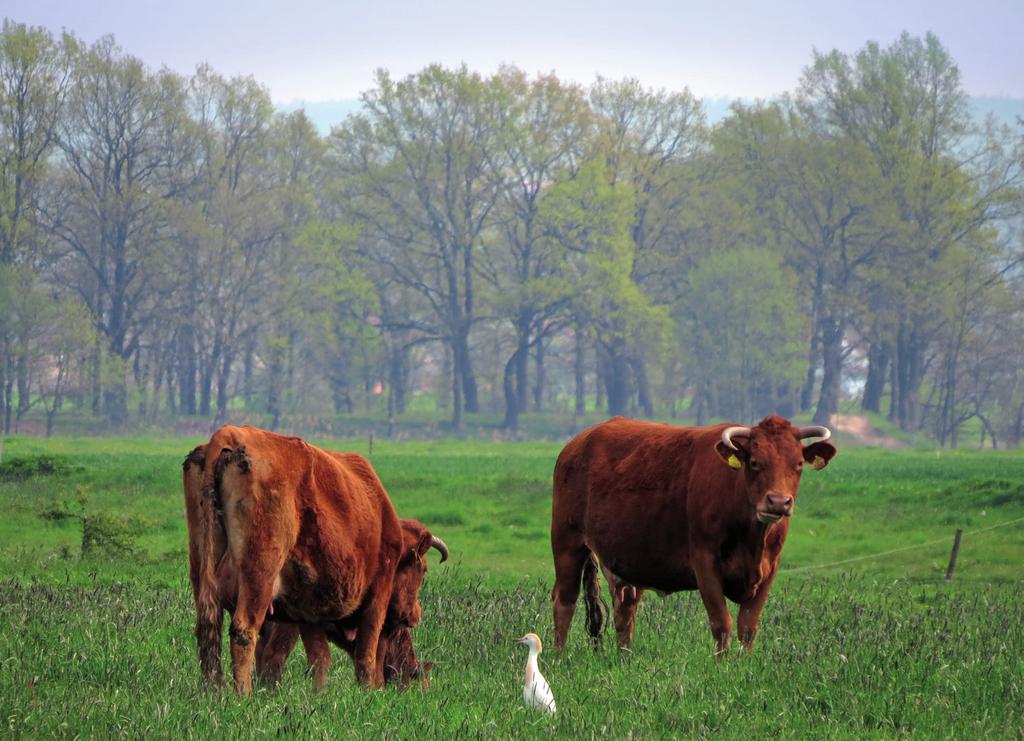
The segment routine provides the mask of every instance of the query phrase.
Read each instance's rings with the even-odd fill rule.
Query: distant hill
[[[295,101],[285,104],[278,104],[277,109],[282,112],[289,112],[303,108],[318,130],[325,134],[351,114],[360,111],[362,103],[357,98],[325,101]],[[1003,97],[980,96],[971,98],[971,114],[980,121],[990,114],[994,116],[997,122],[1013,126],[1019,117],[1024,119],[1024,99]],[[729,115],[731,105],[734,99],[726,97],[710,97],[704,99],[708,122],[712,124],[718,123]]]

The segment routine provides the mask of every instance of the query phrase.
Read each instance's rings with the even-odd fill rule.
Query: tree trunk
[[[185,325],[182,329],[179,339],[179,369],[178,373],[179,407],[182,414],[189,416],[195,416],[197,411],[196,402],[197,361],[194,328],[190,325]]]
[[[278,342],[271,342],[268,352],[267,383],[267,412],[272,416],[271,429],[276,429],[280,426],[281,410],[281,391],[283,371],[283,349]]]
[[[0,394],[3,398],[3,409],[4,411],[2,423],[4,434],[9,434],[11,430],[13,399],[14,373],[14,366],[13,359],[10,354],[5,354],[3,361],[4,369],[3,380],[3,384],[0,388]]]
[[[247,412],[251,410],[255,391],[254,386],[255,343],[256,342],[251,340],[246,346],[243,364],[243,403]]]
[[[575,331],[574,366],[575,396],[575,414],[580,417],[586,413],[585,385],[585,356],[584,337],[583,333],[578,326]]]
[[[451,369],[452,393],[452,426],[455,431],[461,429],[463,412],[463,399],[462,376],[457,358],[453,358]],[[453,348],[453,356],[455,355]]]
[[[5,392],[8,373],[9,350],[10,344],[8,338],[5,337],[0,352],[0,388],[0,435],[4,434],[8,431],[6,425],[8,405],[7,396]]]
[[[231,369],[233,362],[234,353],[229,350],[224,355],[221,366],[219,370],[217,382],[217,407],[216,426],[220,426],[224,424],[227,418],[227,408],[229,400],[228,389]]]
[[[518,411],[522,413],[527,411],[529,398],[528,385],[528,374],[530,330],[532,322],[530,317],[520,315],[516,323],[517,358],[515,370],[515,392],[519,407]]]
[[[120,377],[107,386],[103,394],[105,414],[115,427],[122,428],[126,423],[128,418],[127,389],[126,380]]]
[[[202,363],[200,383],[200,392],[199,415],[206,418],[210,418],[213,395],[213,386],[215,373],[220,362],[223,349],[223,344],[220,337],[216,337],[210,356]]]
[[[620,341],[611,346],[606,346],[608,355],[606,367],[608,372],[605,378],[605,384],[607,396],[608,412],[612,416],[628,414],[630,394],[629,365],[623,354]]]
[[[388,375],[391,402],[389,415],[402,415],[406,409],[406,391],[408,383],[408,347],[403,346],[392,350],[389,354]]]
[[[902,322],[897,337],[896,355],[894,373],[896,383],[893,388],[896,411],[896,420],[903,431],[917,430],[920,422],[920,388],[924,378],[925,368],[924,358],[925,344],[920,332],[906,322]]]
[[[469,413],[479,413],[479,407],[477,387],[472,366],[468,329],[456,336],[452,349],[455,373],[459,378],[459,384],[465,405],[464,410]]]
[[[91,366],[91,411],[94,416],[99,416],[101,411],[102,393],[103,352],[101,335],[97,331]]]
[[[881,409],[881,401],[884,394],[890,359],[890,351],[888,345],[883,342],[872,342],[869,347],[868,356],[868,371],[861,405],[862,411],[880,413]]]
[[[545,343],[542,337],[537,340],[535,355],[535,376],[533,392],[533,411],[537,413],[541,412],[543,408],[544,387],[546,382],[545,371]]]
[[[646,363],[644,358],[634,356],[629,359],[629,363],[636,381],[638,396],[638,402],[644,417],[649,419],[654,416],[653,403],[650,392],[650,386],[646,369]]]
[[[17,418],[19,421],[29,409],[31,405],[31,388],[28,358],[25,354],[19,356],[17,364],[17,385],[18,393]]]
[[[829,425],[831,419],[838,411],[841,388],[843,327],[841,321],[826,316],[821,323],[821,342],[823,374],[818,403],[813,418],[814,424]]]
[[[503,424],[504,429],[514,433],[518,431],[519,405],[516,388],[517,384],[516,373],[521,355],[519,347],[504,365],[503,382],[503,388],[505,400],[505,416]]]

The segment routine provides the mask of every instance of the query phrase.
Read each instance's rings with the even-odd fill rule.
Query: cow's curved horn
[[[743,437],[750,437],[751,433],[750,427],[736,426],[725,428],[722,433],[721,439],[724,445],[733,450],[738,450],[737,446],[732,441],[732,436]]]
[[[819,437],[821,442],[829,440],[832,434],[831,430],[829,428],[822,426],[807,426],[799,428],[798,439],[804,439],[810,437]]]
[[[436,536],[432,536],[431,547],[435,548],[440,551],[441,557],[440,563],[442,563],[448,559],[449,551],[444,541]]]

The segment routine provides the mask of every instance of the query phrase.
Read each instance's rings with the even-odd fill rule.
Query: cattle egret
[[[523,693],[524,702],[528,707],[546,710],[549,714],[554,715],[556,711],[555,701],[549,684],[539,671],[538,664],[538,656],[542,650],[542,645],[540,637],[533,633],[528,633],[515,641],[518,643],[529,647],[529,653],[525,669],[525,677]]]

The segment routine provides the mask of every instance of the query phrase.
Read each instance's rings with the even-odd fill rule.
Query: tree
[[[634,195],[629,184],[609,182],[604,159],[594,159],[582,165],[575,176],[554,185],[542,203],[541,224],[563,250],[563,263],[560,269],[570,299],[567,310],[576,332],[590,331],[606,363],[612,366],[605,373],[609,415],[625,414],[629,399],[627,346],[646,346],[661,351],[672,328],[666,306],[655,305],[634,281],[632,267],[636,258],[635,245],[629,231],[634,208]]]
[[[1000,208],[1020,171],[985,158],[986,138],[975,139],[958,68],[933,34],[918,39],[905,33],[886,50],[871,42],[853,57],[839,53],[816,54],[813,64],[805,71],[799,94],[806,113],[822,128],[841,133],[868,149],[885,182],[885,198],[897,211],[906,233],[887,250],[883,260],[885,305],[888,309],[889,326],[878,326],[876,342],[891,343],[892,402],[889,415],[904,429],[917,429],[922,424],[921,387],[928,369],[927,354],[943,324],[935,302],[942,295],[931,288],[945,279],[940,271],[951,248],[1000,214]],[[870,356],[886,363],[890,353],[877,352]]]
[[[704,424],[709,416],[751,421],[780,410],[788,401],[778,393],[798,384],[804,369],[804,340],[810,323],[799,298],[797,274],[783,265],[781,255],[770,250],[749,249],[715,251],[705,257],[689,275],[687,289],[677,310],[680,314],[680,340],[689,349],[683,366],[696,388],[696,411],[698,424]]]
[[[31,27],[5,19],[0,30],[0,272],[5,274],[0,280],[9,286],[25,282],[14,266],[28,264],[38,269],[42,263],[38,224],[38,201],[47,173],[49,158],[55,146],[57,127],[69,86],[72,58],[76,43],[68,34],[56,41],[45,29]],[[9,430],[14,384],[18,384],[18,413],[24,413],[29,402],[28,359],[15,353],[16,337],[4,332],[0,334],[0,417],[5,431]],[[12,315],[17,312],[17,306],[0,303],[0,315]]]
[[[493,99],[485,80],[464,68],[449,71],[435,64],[396,83],[386,71],[378,71],[375,88],[362,96],[365,113],[351,117],[332,136],[334,160],[345,185],[346,206],[363,231],[371,258],[381,266],[382,274],[416,292],[430,309],[423,329],[444,339],[453,355],[453,427],[461,426],[463,407],[471,413],[479,410],[477,386],[473,370],[470,336],[477,314],[476,278],[478,254],[501,191],[491,174],[500,167],[494,148]]]
[[[675,247],[677,212],[691,195],[694,171],[685,165],[701,151],[704,141],[704,114],[702,104],[686,88],[680,92],[656,91],[644,88],[634,79],[611,81],[600,79],[590,90],[591,105],[597,117],[598,147],[607,164],[607,175],[612,183],[629,184],[634,194],[634,212],[629,230],[634,256],[631,272],[634,281],[655,301],[667,306],[674,299],[673,283],[677,276]],[[627,341],[621,348],[616,345],[605,348],[605,353],[625,353],[624,358],[606,354],[605,368],[612,375],[605,378],[605,386],[620,387],[627,383],[627,374],[635,379],[639,404],[645,416],[653,416],[654,411],[646,360],[652,348]]]
[[[67,249],[59,268],[62,282],[75,290],[92,312],[112,359],[123,367],[136,350],[143,332],[156,315],[158,303],[153,300],[157,274],[145,264],[154,254],[153,245],[159,243],[164,201],[175,194],[176,183],[172,176],[183,153],[179,146],[185,90],[179,77],[167,71],[151,75],[140,60],[123,54],[110,37],[105,37],[77,57],[66,117],[59,128],[59,141],[63,156],[59,184],[47,205],[48,228]],[[127,420],[127,388],[123,370],[105,392],[104,411],[118,424]]]
[[[38,396],[46,415],[46,437],[52,436],[56,418],[62,409],[70,391],[86,389],[88,381],[88,367],[95,343],[95,329],[92,317],[87,308],[73,297],[53,302],[51,297],[45,297],[44,323],[36,337],[38,345],[37,363],[41,366],[35,372]]]
[[[866,310],[862,300],[868,273],[884,249],[899,233],[899,220],[885,196],[885,183],[862,145],[852,139],[817,130],[794,108],[779,104],[748,109],[739,106],[719,134],[720,147],[732,153],[736,173],[753,192],[771,239],[801,278],[804,311],[815,320],[811,336],[811,374],[817,368],[819,357],[822,377],[814,420],[825,425],[838,410],[844,361],[850,346],[845,343],[852,321]]]
[[[554,181],[571,176],[592,136],[589,110],[580,88],[564,85],[551,74],[531,80],[520,70],[505,66],[491,82],[498,105],[494,106],[495,126],[500,135],[489,160],[500,197],[495,212],[497,238],[487,240],[479,262],[481,276],[494,292],[494,310],[511,325],[514,336],[514,348],[504,365],[502,385],[505,399],[505,428],[517,430],[519,413],[526,410],[528,392],[527,371],[530,348],[537,347],[559,326],[554,320],[569,299],[557,272],[561,259],[556,253],[559,247],[543,230],[540,221],[543,200]]]

